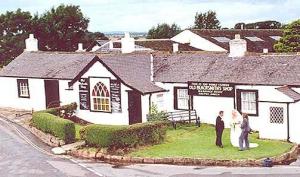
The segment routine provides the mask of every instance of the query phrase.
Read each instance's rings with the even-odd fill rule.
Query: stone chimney
[[[83,48],[83,44],[82,43],[78,43],[78,50],[77,48],[76,52],[84,52],[85,50]]]
[[[173,53],[177,53],[179,50],[179,44],[177,43],[173,43]]]
[[[25,40],[25,47],[26,45],[25,51],[38,51],[38,40],[34,38],[34,35],[33,34],[29,34],[29,38]]]
[[[121,40],[121,49],[122,53],[131,53],[135,51],[135,45],[134,38],[131,38],[129,33],[125,33],[124,39],[123,37]]]
[[[241,39],[239,34],[236,34],[235,37],[235,39],[229,41],[229,46],[230,50],[229,57],[241,57],[245,56],[245,54],[247,51],[247,45],[246,40],[242,39]]]

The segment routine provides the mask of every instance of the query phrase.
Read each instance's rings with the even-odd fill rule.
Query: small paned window
[[[28,79],[17,79],[18,92],[18,96],[21,98],[29,98],[30,96],[29,92],[29,88]]]
[[[270,107],[270,123],[281,124],[285,123],[284,122],[284,108],[282,107]]]

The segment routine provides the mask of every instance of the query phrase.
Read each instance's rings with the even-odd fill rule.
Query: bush
[[[76,108],[77,110],[77,105],[74,101],[74,103],[69,104],[54,108],[49,108],[43,111],[40,112],[42,112],[51,114],[61,117],[65,118],[69,118],[73,116],[75,112]]]
[[[153,102],[152,105],[150,109],[150,113],[147,118],[147,119],[149,122],[158,121],[166,121],[168,120],[167,115],[167,113],[163,111],[159,111],[157,105],[156,106]]]
[[[147,145],[157,144],[163,141],[165,137],[166,133],[166,122],[156,122],[154,123],[144,123],[136,124],[128,126],[101,125],[89,125],[84,128],[80,130],[81,139],[84,139],[88,145],[92,146],[103,147],[107,147],[110,149],[131,148],[133,147]]]
[[[60,118],[47,112],[34,112],[32,116],[32,125],[42,131],[46,133],[49,133],[63,140],[67,143],[71,143],[75,141],[75,126],[73,122],[62,118]]]

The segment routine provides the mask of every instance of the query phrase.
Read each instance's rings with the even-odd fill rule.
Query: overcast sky
[[[209,10],[213,10],[217,12],[217,16],[221,23],[222,27],[233,27],[236,22],[252,22],[264,20],[276,20],[284,23],[288,23],[296,19],[300,19],[300,0],[0,0],[0,13],[15,10],[18,8],[35,13],[41,14],[52,7],[57,6],[62,3],[69,4],[80,5],[81,8],[85,16],[90,18],[89,29],[91,31],[99,31],[103,32],[116,31],[128,31],[145,32],[154,25],[165,22],[168,23],[176,23],[183,29],[193,25],[194,17],[196,12],[205,12]]]

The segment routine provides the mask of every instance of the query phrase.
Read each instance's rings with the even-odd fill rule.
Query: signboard
[[[89,86],[89,82],[88,78],[81,78],[79,83],[79,97],[80,109],[83,110],[89,110],[90,108],[90,103]]]
[[[234,88],[234,84],[228,83],[218,83],[200,82],[188,82],[188,93],[189,95],[198,96],[208,96],[227,97],[234,97],[235,93]]]
[[[111,108],[112,112],[116,112],[118,113],[122,112],[121,99],[121,85],[120,81],[116,80],[111,80],[110,83],[111,102]]]

